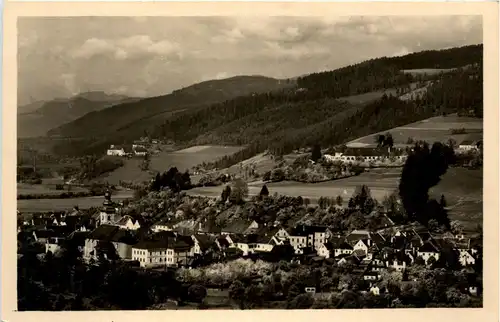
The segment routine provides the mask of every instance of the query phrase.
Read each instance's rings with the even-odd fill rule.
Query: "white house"
[[[380,289],[379,287],[374,285],[374,287],[373,285],[370,289],[370,293],[372,293],[372,294],[377,296],[380,295]]]
[[[369,239],[365,240],[359,240],[353,247],[353,251],[360,250],[361,250],[366,254],[368,254],[368,252],[370,241]]]
[[[61,244],[64,239],[65,238],[57,237],[51,237],[49,238],[48,238],[46,243],[45,246],[45,252],[48,253],[49,251],[54,254],[61,249]]]
[[[438,260],[440,256],[440,252],[438,248],[431,240],[425,242],[422,246],[418,248],[417,255],[418,256],[422,257],[426,264],[427,264],[429,259],[433,258],[436,260]]]
[[[153,232],[168,231],[172,231],[173,229],[173,225],[169,223],[168,224],[168,220],[162,220],[152,226],[151,228]]]
[[[140,242],[132,247],[132,260],[139,261],[141,267],[175,266],[176,264],[174,247],[166,241],[144,241]]]
[[[468,250],[460,250],[459,253],[459,259],[460,263],[464,266],[474,265],[476,261],[476,259],[472,256]]]
[[[126,215],[125,214],[117,223],[116,221],[116,225],[122,229],[132,230],[136,230],[140,229],[141,226],[138,220],[131,217],[132,216]]]
[[[467,151],[471,151],[476,150],[478,149],[477,144],[478,143],[471,141],[473,140],[463,140],[459,145],[459,150],[466,152]]]
[[[290,235],[289,237],[289,241],[292,246],[297,249],[298,247],[298,249],[307,247],[307,236],[296,236]]]
[[[136,156],[145,156],[147,153],[148,152],[146,148],[138,146],[134,148],[133,147],[133,151]]]
[[[107,151],[107,155],[110,156],[123,156],[126,154],[125,149],[121,146],[119,146],[111,145],[109,149]]]

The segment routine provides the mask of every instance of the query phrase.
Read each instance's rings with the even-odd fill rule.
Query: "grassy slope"
[[[479,119],[451,115],[443,117],[443,116],[434,117],[417,122],[398,127],[385,131],[368,135],[351,141],[347,143],[348,146],[365,145],[374,145],[374,135],[390,132],[393,136],[395,144],[406,144],[409,137],[419,140],[424,140],[430,142],[438,141],[445,142],[452,137],[458,144],[466,138],[478,139],[482,138],[483,121]],[[451,134],[451,129],[458,129],[463,128],[467,130],[468,134]]]
[[[211,162],[223,156],[232,154],[240,150],[243,147],[208,146],[204,146],[197,149],[193,147],[186,149],[173,152],[161,152],[160,154],[152,156],[151,160],[150,169],[153,172],[163,172],[172,167],[176,167],[181,171],[189,170],[193,167],[204,162]],[[97,179],[99,180],[106,181],[112,184],[118,184],[120,180],[127,181],[142,182],[151,179],[152,174],[148,172],[142,171],[139,167],[143,160],[139,158],[125,160],[124,166]]]

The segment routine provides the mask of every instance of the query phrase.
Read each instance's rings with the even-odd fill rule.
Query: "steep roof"
[[[243,234],[249,227],[252,223],[253,221],[246,220],[242,219],[239,219],[232,222],[228,225],[222,229],[222,231],[232,233],[239,234]]]
[[[199,245],[202,250],[206,250],[210,248],[214,243],[215,242],[215,238],[208,235],[200,234],[195,234],[194,237],[198,242]]]
[[[463,141],[458,145],[475,145],[475,142],[473,140],[467,139]]]
[[[224,237],[219,237],[216,239],[220,246],[223,247],[229,247],[229,241]]]
[[[137,241],[128,231],[119,229],[119,227],[110,225],[101,225],[95,229],[89,234],[88,238],[90,239],[114,242],[118,242],[130,245],[134,245]]]
[[[429,240],[429,241],[424,242],[424,244],[420,247],[418,248],[419,252],[433,252],[437,253],[439,252],[439,248],[438,247],[434,242]]]

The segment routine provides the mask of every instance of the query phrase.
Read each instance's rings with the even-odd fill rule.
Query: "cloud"
[[[234,29],[223,31],[222,34],[215,35],[211,40],[211,42],[216,44],[221,43],[236,43],[244,39],[244,35],[242,34],[241,30],[237,28],[232,28]]]
[[[406,47],[402,47],[399,51],[396,52],[391,55],[388,56],[391,57],[396,57],[403,56],[409,54],[410,54],[410,52]]]
[[[77,85],[76,84],[76,75],[71,73],[65,73],[60,76],[60,79],[64,87],[70,95],[74,95],[79,93],[79,89]]]
[[[18,41],[19,101],[34,99],[49,99],[80,90],[99,90],[134,95],[161,95],[202,80],[225,78],[237,75],[260,75],[283,78],[306,74],[320,70],[331,70],[377,57],[400,55],[413,52],[482,43],[482,16],[450,16],[382,16],[274,17],[270,16],[204,17],[28,17],[18,20]]]
[[[128,37],[113,40],[111,39],[104,39],[94,38],[88,39],[78,48],[72,52],[72,56],[75,58],[89,59],[95,56],[101,55],[114,57],[116,59],[123,60],[140,57],[146,55],[153,55],[182,58],[182,53],[180,47],[177,43],[171,42],[167,40],[153,41],[149,35],[136,35]]]

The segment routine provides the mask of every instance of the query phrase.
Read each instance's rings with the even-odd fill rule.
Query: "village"
[[[384,276],[391,272],[398,272],[404,275],[412,267],[440,267],[465,272],[468,277],[463,292],[473,297],[480,295],[481,287],[478,279],[478,268],[482,259],[481,238],[476,234],[466,234],[462,232],[437,234],[418,224],[396,225],[381,208],[373,210],[379,217],[378,226],[340,231],[329,226],[299,223],[291,227],[281,226],[279,220],[269,223],[259,223],[255,220],[239,218],[223,226],[215,224],[209,220],[180,220],[186,217],[186,207],[180,206],[147,226],[144,214],[138,216],[122,214],[123,203],[114,203],[109,192],[105,195],[102,207],[92,215],[87,214],[76,207],[72,212],[33,216],[29,219],[18,220],[18,238],[19,256],[23,256],[22,250],[27,243],[39,245],[38,256],[57,256],[68,247],[75,247],[87,265],[98,265],[103,261],[121,261],[132,267],[148,271],[190,269],[237,260],[295,263],[299,265],[332,265],[340,267],[349,267],[349,274],[356,276],[363,282],[361,291],[379,295],[389,291],[384,285]],[[306,283],[302,292],[313,295],[326,292],[314,282]],[[215,206],[222,201],[208,200],[208,205]],[[189,202],[190,197],[183,197]]]

